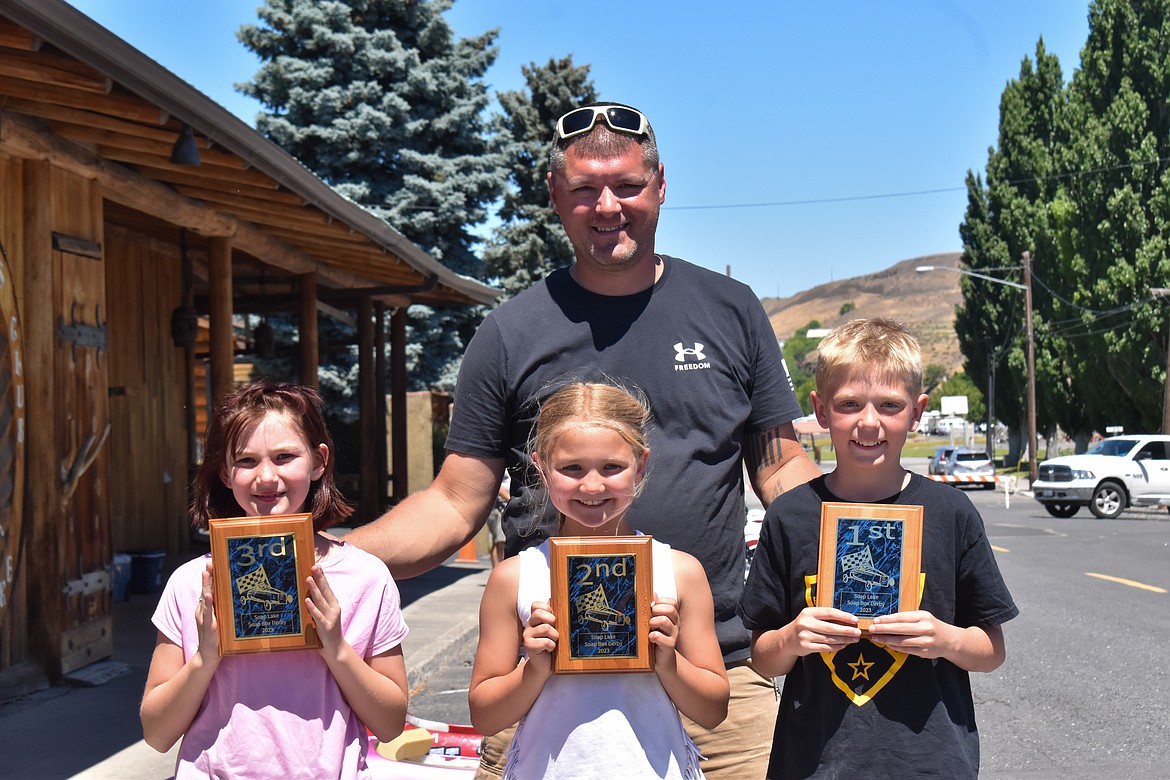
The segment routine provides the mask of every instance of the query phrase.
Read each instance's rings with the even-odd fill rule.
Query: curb
[[[403,616],[410,630],[402,645],[410,689],[417,687],[456,650],[478,633],[479,605],[491,568],[480,563],[467,567],[475,570],[454,582],[413,601],[403,609]]]

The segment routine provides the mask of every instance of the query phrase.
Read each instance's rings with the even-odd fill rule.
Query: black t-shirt
[[[704,566],[715,598],[716,626],[726,661],[740,660],[749,654],[750,636],[734,612],[743,585],[745,508],[742,457],[745,436],[793,420],[801,414],[771,326],[758,299],[746,285],[675,258],[663,256],[664,269],[656,285],[630,296],[605,296],[586,291],[563,268],[490,313],[471,340],[461,365],[447,449],[483,458],[504,457],[512,476],[512,498],[504,520],[509,554],[543,538],[543,530],[531,531],[533,513],[540,502],[539,479],[526,452],[540,401],[569,380],[614,381],[639,388],[649,399],[653,415],[648,480],[627,516],[632,526],[698,558]]]
[[[814,654],[801,658],[786,676],[767,777],[772,778],[840,777],[977,777],[979,764],[979,746],[969,674],[947,660],[928,660],[891,651],[864,638],[835,654]],[[978,512],[962,491],[914,474],[906,488],[885,502],[924,506],[921,570],[925,577],[920,608],[957,627],[996,626],[1019,614],[999,571]],[[749,629],[763,631],[779,629],[793,621],[803,608],[814,605],[822,502],[840,500],[829,492],[823,477],[784,494],[769,506],[738,612]]]

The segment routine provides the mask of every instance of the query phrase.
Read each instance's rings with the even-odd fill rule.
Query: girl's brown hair
[[[239,444],[246,434],[270,412],[284,413],[308,444],[315,458],[320,444],[325,444],[329,452],[321,478],[312,483],[306,498],[305,511],[312,512],[314,529],[318,531],[340,523],[353,512],[334,480],[334,444],[325,422],[323,401],[316,390],[301,385],[280,383],[261,378],[224,397],[216,409],[206,434],[203,459],[196,472],[191,509],[192,524],[198,528],[207,528],[209,519],[240,516],[245,513],[221,478],[224,470],[229,468]]]

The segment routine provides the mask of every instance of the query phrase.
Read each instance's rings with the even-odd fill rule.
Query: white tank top
[[[509,751],[504,779],[526,780],[537,778],[669,778],[683,780],[701,779],[698,750],[686,734],[676,709],[654,673],[633,673],[552,675],[519,725]],[[529,619],[533,601],[550,601],[548,542],[521,552],[516,613],[524,624]],[[652,541],[653,583],[655,593],[659,598],[677,597],[669,545]]]

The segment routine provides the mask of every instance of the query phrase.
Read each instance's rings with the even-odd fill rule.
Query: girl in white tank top
[[[678,712],[711,729],[726,716],[729,688],[714,628],[712,598],[703,569],[694,557],[658,542],[652,542],[653,598],[648,636],[654,672],[554,675],[553,660],[561,634],[550,604],[548,541],[503,562],[492,571],[481,605],[480,635],[469,694],[472,723],[486,736],[519,722],[508,756],[505,778],[701,778],[701,758],[683,728]],[[648,407],[640,398],[611,384],[568,383],[548,397],[540,410],[531,453],[560,520],[555,536],[635,535],[624,516],[646,475]]]

